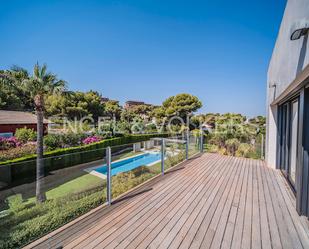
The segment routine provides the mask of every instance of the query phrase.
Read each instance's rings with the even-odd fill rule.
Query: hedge
[[[55,150],[44,153],[44,167],[46,175],[49,171],[70,167],[80,164],[87,163],[98,160],[102,159],[105,155],[105,149],[109,146],[116,146],[130,144],[149,140],[150,138],[159,137],[167,137],[169,134],[144,134],[142,135],[131,135],[103,140],[99,142],[83,146],[60,149]],[[35,178],[36,166],[36,154],[1,162],[0,167],[10,167],[10,178],[12,184],[16,183],[20,184]]]

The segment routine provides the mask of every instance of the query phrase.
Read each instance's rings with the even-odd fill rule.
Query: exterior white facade
[[[309,76],[308,72],[309,56],[309,48],[308,35],[300,38],[299,40],[291,41],[290,38],[292,31],[305,25],[309,26],[309,0],[288,0],[275,46],[273,52],[269,67],[267,81],[267,129],[266,152],[266,158],[268,165],[275,168],[276,164],[277,124],[277,103],[289,95],[296,91],[299,86],[304,83],[305,79]]]
[[[267,81],[267,116],[266,161],[269,166],[280,170],[286,179],[295,195],[296,199],[296,208],[299,214],[309,217],[309,41],[309,0],[288,0],[275,46],[273,52],[269,67]],[[296,40],[291,40],[291,35],[294,31],[302,29],[302,37]]]

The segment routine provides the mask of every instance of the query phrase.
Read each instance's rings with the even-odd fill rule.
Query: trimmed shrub
[[[106,184],[103,183],[102,186],[98,187],[68,196],[54,199],[49,199],[45,202],[40,204],[32,203],[27,204],[23,203],[20,195],[12,197],[8,200],[10,209],[8,210],[8,215],[2,218],[0,225],[0,248],[6,249],[19,248],[44,235],[60,227],[81,215],[102,204],[106,201]],[[112,178],[113,183],[112,194],[114,198],[135,187],[156,175],[160,173],[160,163],[149,167],[144,166],[134,169],[129,172],[120,173]]]
[[[115,146],[129,144],[148,140],[154,137],[167,137],[169,134],[150,134],[144,135],[130,135],[117,138],[108,139],[98,142],[82,146],[68,148],[58,149],[50,151],[44,153],[44,167],[46,175],[49,171],[75,166],[81,164],[103,159],[105,155],[105,149],[109,146]],[[36,166],[36,155],[34,154],[1,162],[0,163],[0,167],[5,166],[9,166],[11,170],[12,183],[16,182],[21,183],[35,178]]]
[[[32,141],[36,141],[36,138],[37,134],[33,129],[29,129],[25,127],[23,128],[16,129],[15,136],[19,142],[26,143]]]

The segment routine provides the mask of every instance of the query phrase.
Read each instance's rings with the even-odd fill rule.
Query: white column
[[[266,133],[266,147],[265,156],[266,162],[269,167],[276,168],[276,164],[277,144],[277,123],[278,107],[276,106],[270,106],[268,110],[267,120]]]

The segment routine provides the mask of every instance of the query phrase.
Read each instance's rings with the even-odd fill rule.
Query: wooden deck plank
[[[121,202],[121,205],[117,204],[113,205],[113,209],[109,212],[98,212],[94,215],[88,219],[84,220],[81,224],[65,231],[64,232],[53,237],[53,240],[57,242],[57,244],[52,244],[49,246],[54,246],[56,247],[62,243],[64,243],[68,240],[72,240],[72,236],[78,237],[79,234],[83,234],[87,233],[87,236],[91,234],[93,230],[93,224],[104,217],[105,224],[110,224],[110,221],[115,219],[115,216],[111,216],[111,214],[115,214],[121,218],[120,215],[125,215],[124,211],[129,212],[133,208],[135,208],[136,203],[140,203],[140,199],[147,200],[154,197],[152,191],[147,191],[141,195],[141,190],[145,189],[147,190],[154,186],[152,182],[147,183],[142,188],[132,192],[132,196],[134,193],[138,193],[139,198],[129,198],[127,201]],[[157,184],[155,186],[157,192],[161,189],[167,189],[174,186],[175,182],[178,180],[177,176],[179,175],[184,176],[178,171],[173,172],[173,169],[171,172],[174,176],[168,182],[163,180],[158,182],[158,179],[156,179]],[[191,166],[192,160],[186,165],[186,169],[184,169],[184,173]],[[216,157],[212,155],[207,159],[210,161],[214,160]],[[72,245],[74,248],[74,242],[79,241],[75,239]],[[109,215],[109,217],[105,216]]]
[[[192,202],[198,200],[199,196],[204,193],[204,188],[207,187],[212,179],[212,174],[217,175],[219,174],[216,170],[217,167],[213,167],[208,171],[206,172],[200,180],[196,184],[194,188],[190,188],[190,192],[183,192],[187,194],[181,196],[176,199],[171,199],[170,204],[162,206],[160,210],[159,208],[144,220],[140,220],[137,222],[118,237],[113,243],[109,244],[109,247],[113,247],[115,244],[119,248],[127,248],[131,242],[133,238],[147,228],[149,232],[150,228],[160,224],[162,224],[162,220],[168,217],[176,215],[179,209],[192,204]]]
[[[271,181],[273,189],[274,189],[275,193],[276,193],[277,201],[281,209],[284,220],[286,224],[287,230],[291,238],[291,243],[294,249],[295,248],[302,248],[302,244],[300,240],[299,236],[296,230],[290,214],[287,209],[286,204],[279,188],[277,183],[276,183],[272,173],[272,169],[268,169],[268,175]]]
[[[73,241],[68,247],[69,248],[78,247],[76,246],[82,247],[89,242],[85,241],[90,240],[97,237],[99,238],[103,237],[104,233],[108,233],[108,235],[112,234],[114,230],[117,230],[116,226],[119,227],[125,222],[130,220],[130,217],[135,214],[137,214],[141,211],[148,205],[155,204],[155,200],[161,199],[168,194],[173,194],[176,190],[181,191],[178,189],[172,188],[176,185],[178,185],[180,189],[183,185],[183,184],[187,183],[191,180],[187,178],[188,173],[191,169],[189,168],[194,164],[190,164],[186,171],[182,172],[181,175],[177,174],[174,178],[174,180],[171,184],[167,185],[166,184],[154,189],[150,195],[151,198],[148,199],[143,196],[139,198],[137,202],[133,204],[132,208],[124,205],[124,212],[120,216],[116,216],[113,214],[106,219],[102,220],[98,225],[93,228],[78,240],[79,244]],[[210,163],[212,160],[216,160],[216,157],[210,157]],[[196,163],[198,164],[203,162],[197,160]],[[115,228],[112,230],[109,228]],[[84,238],[85,240],[81,242]],[[169,190],[174,189],[171,191]]]
[[[157,226],[156,229],[151,232],[143,241],[137,248],[144,248],[148,246],[157,236],[157,234],[161,232],[164,228],[166,223],[161,223],[160,226]],[[219,179],[216,184],[221,184],[221,183],[223,180],[223,175],[222,172],[220,176],[219,174]],[[224,163],[221,166],[226,164]],[[166,220],[167,222],[170,220]]]
[[[261,235],[261,244],[262,248],[268,249],[272,248],[272,246],[269,228],[269,223],[266,205],[264,189],[261,172],[262,164],[262,162],[259,162],[256,166],[257,178],[258,190],[258,194],[260,213]]]
[[[203,205],[203,201],[202,197],[205,195],[201,195],[201,197],[202,198],[196,199],[192,202],[190,206],[184,207],[183,208],[177,215],[171,216],[170,220],[152,242],[149,246],[151,248],[167,248],[173,239],[181,228],[184,223],[190,216],[194,209],[198,208],[198,207]],[[209,189],[207,192],[207,187],[205,187],[205,189],[204,193],[209,193]],[[203,199],[207,201],[207,197]],[[223,173],[222,171],[221,176]]]
[[[221,245],[222,240],[226,226],[228,218],[229,213],[235,193],[239,180],[239,177],[241,174],[242,167],[240,165],[241,161],[240,160],[236,162],[237,170],[238,170],[229,189],[230,190],[226,189],[226,191],[220,201],[220,205],[222,205],[216,210],[217,214],[218,215],[214,215],[213,219],[208,229],[212,229],[215,233],[210,232],[211,236],[212,234],[214,235],[209,237],[208,238],[207,233],[202,242],[201,247],[206,248],[219,248]]]
[[[271,198],[272,204],[275,212],[276,223],[278,227],[279,232],[282,245],[283,248],[296,248],[294,247],[293,246],[292,239],[289,233],[289,229],[286,225],[286,217],[284,217],[283,211],[279,201],[278,202],[278,197],[276,192],[271,181],[271,179],[269,175],[269,170],[271,169],[264,167],[265,179],[268,185],[270,196],[271,194]],[[300,247],[295,247],[298,248]]]
[[[193,223],[192,225],[188,224],[186,230],[188,230],[185,235],[184,238],[182,236],[180,237],[184,239],[182,241],[178,241],[172,242],[176,244],[175,247],[179,247],[178,246],[180,242],[180,248],[188,248],[190,245],[203,221],[203,220],[209,209],[214,202],[214,200],[217,194],[222,187],[226,176],[232,168],[232,167],[229,162],[229,164],[226,164],[222,165],[222,168],[226,167],[229,169],[224,171],[224,173],[218,182],[212,190],[209,195],[205,203],[201,209],[196,209],[196,211],[194,215],[198,215],[195,218],[193,215],[192,221],[193,219]]]
[[[309,243],[308,223],[304,225],[303,219],[301,219],[305,217],[299,217],[295,209],[295,206],[292,201],[293,199],[295,202],[295,198],[291,199],[288,192],[287,192],[281,176],[273,171],[272,172],[274,181],[279,187],[281,193],[284,199],[284,201],[288,209],[289,214],[291,217],[293,221],[295,228],[296,229],[302,244],[304,248],[309,248],[309,246],[308,241]]]
[[[224,186],[220,188],[211,206],[203,220],[189,248],[198,248],[206,246],[210,244],[211,240],[215,233],[215,229],[217,224],[225,202],[233,181],[238,171],[236,165],[237,160],[233,160],[230,167],[233,167],[233,175],[227,174],[225,177],[225,182]],[[203,240],[204,244],[202,246]]]
[[[161,220],[163,220],[165,216],[165,212],[164,214],[159,217],[161,218],[157,217],[151,224],[145,224],[148,226],[142,226],[140,227],[144,230],[142,232],[137,235],[133,240],[131,235],[130,234],[131,238],[126,238],[126,243],[118,245],[120,249],[121,247],[119,246],[126,246],[126,248],[134,248],[138,246],[150,232],[160,224]],[[222,172],[222,168],[220,168],[220,163],[224,163],[224,159],[223,161],[219,161],[217,165],[216,163],[214,166],[215,171],[212,175],[210,171],[209,177],[210,176],[209,182],[205,182],[205,187],[212,189],[212,185],[213,185],[216,179],[219,179]],[[170,206],[167,210],[166,208],[166,213],[170,212]]]
[[[177,197],[177,193],[179,194],[184,193],[182,190],[191,185],[195,183],[192,179],[196,178],[192,173],[190,177],[189,171],[182,175],[185,176],[177,181],[178,186],[179,184],[179,188],[175,188],[171,191],[168,191],[162,187],[155,197],[149,200],[145,200],[145,202],[140,204],[137,209],[116,220],[112,223],[110,223],[112,229],[97,229],[90,237],[86,236],[84,241],[78,245],[78,248],[83,248],[87,244],[89,248],[94,247],[101,243],[106,237],[107,239],[104,243],[107,243],[117,236],[120,233],[121,229],[126,229],[124,228],[130,227],[131,224],[145,215],[155,206],[159,206],[169,199],[173,195]],[[100,225],[99,228],[104,228],[104,225]],[[199,166],[200,164],[203,162],[199,162]]]
[[[271,198],[269,187],[267,183],[265,172],[267,169],[262,166],[260,168],[262,181],[264,190],[265,199],[267,211],[268,218],[268,222],[271,239],[272,244],[272,248],[276,249],[277,248],[282,248],[282,245],[278,227],[275,215],[275,210],[272,203]]]
[[[252,192],[253,197],[252,198],[252,234],[251,239],[252,241],[251,245],[252,249],[260,249],[261,247],[261,231],[260,210],[260,205],[258,193],[259,193],[259,189],[257,171],[257,163],[253,162],[252,168],[253,172],[252,182],[253,180],[252,187],[253,187]]]
[[[249,160],[248,166],[249,168],[248,181],[246,197],[246,201],[244,219],[244,224],[242,237],[242,241],[241,248],[245,249],[250,248],[252,248],[251,239],[252,241],[252,203],[253,197],[252,193],[253,189],[252,185],[253,183],[253,173],[252,160]]]
[[[289,190],[287,185],[279,172],[269,168],[260,160],[256,160],[223,156],[215,154],[205,154],[200,157],[186,162],[183,167],[179,170],[158,178],[133,191],[131,197],[95,212],[58,233],[57,232],[34,246],[30,245],[26,248],[56,248],[60,246],[67,248],[126,248],[130,249],[137,248],[225,248],[243,249],[256,248],[268,249],[273,248],[309,248],[309,230],[308,221],[298,215],[295,209],[295,199]]]
[[[235,163],[237,170],[235,174],[233,179],[231,180],[230,185],[227,186],[223,194],[217,207],[216,211],[213,216],[210,224],[202,242],[200,247],[204,248],[206,249],[211,247],[214,248],[219,248],[221,243],[221,236],[223,236],[224,231],[226,224],[226,222],[222,223],[219,221],[224,221],[228,216],[229,206],[228,208],[229,203],[232,203],[232,200],[234,196],[234,192],[236,189],[236,185],[241,171],[241,167],[239,167],[239,165],[240,161],[238,159]],[[218,240],[214,242],[215,237]],[[219,225],[222,224],[222,226]]]
[[[180,233],[179,232],[183,226],[188,220],[189,224],[193,221],[202,208],[205,208],[204,204],[207,202],[208,197],[205,197],[193,210],[193,205],[189,211],[188,210],[189,216],[187,217],[181,217],[178,222],[166,236],[166,237],[162,243],[161,243],[159,248],[163,249],[169,247],[174,248],[177,246],[173,245],[170,246],[171,242],[174,240],[175,243],[177,243],[177,239],[179,241],[178,243],[182,241],[182,238],[176,236]],[[208,192],[210,196],[211,191],[208,191]],[[225,168],[223,167],[222,167],[223,169]]]
[[[231,248],[236,249],[237,249],[241,248],[242,236],[243,232],[244,220],[245,213],[246,199],[248,183],[248,179],[249,169],[248,165],[247,165],[245,170],[243,186],[242,187],[240,200],[238,204],[238,211],[237,213],[235,227],[232,242]],[[243,159],[246,160],[246,164],[248,163],[248,159]]]
[[[241,163],[242,171],[240,177],[240,181],[236,189],[235,196],[234,196],[228,219],[225,231],[223,236],[224,236],[222,241],[221,248],[227,249],[231,248],[232,241],[235,227],[236,223],[236,219],[237,215],[238,207],[240,200],[241,193],[242,187],[244,183],[244,178],[246,165],[245,160],[242,160],[242,165]]]
[[[231,189],[226,201],[223,212],[222,212],[218,226],[217,226],[215,235],[212,240],[211,247],[212,248],[222,248],[222,244],[226,229],[229,223],[229,230],[233,229],[236,216],[236,209],[233,209],[233,204],[235,197],[237,202],[238,195],[237,197],[238,192],[242,183],[244,170],[244,160],[240,160],[239,164],[238,165],[240,172],[240,173],[237,179]],[[229,231],[227,232],[232,234],[233,230]],[[230,235],[230,241],[232,238]]]

